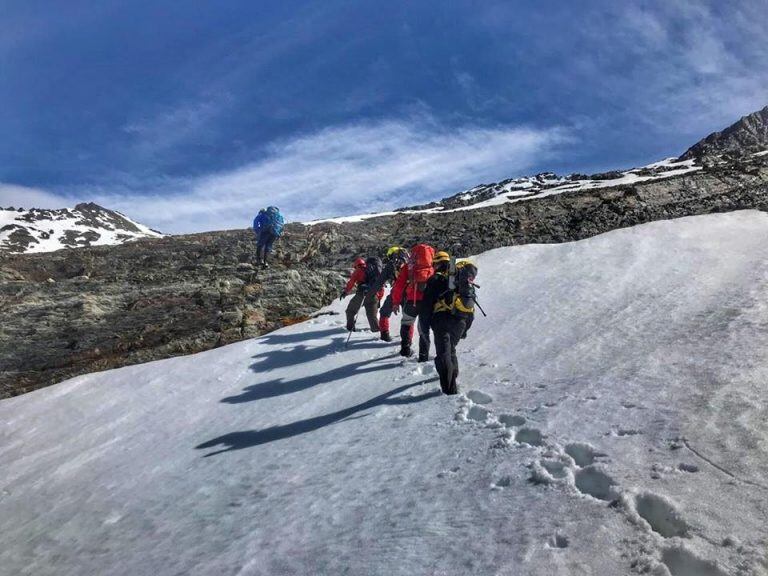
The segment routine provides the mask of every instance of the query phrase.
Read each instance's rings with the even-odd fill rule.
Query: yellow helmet
[[[394,246],[388,249],[386,254],[387,256],[391,256],[393,254],[402,250],[402,248],[398,246]]]
[[[436,264],[442,262],[447,262],[451,259],[448,253],[444,251],[439,251],[434,255],[433,260],[433,264]]]

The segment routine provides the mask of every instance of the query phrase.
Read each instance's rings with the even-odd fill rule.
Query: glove
[[[342,290],[340,294],[339,299],[340,301],[344,299],[345,298],[347,294],[345,290]]]
[[[466,339],[468,331],[466,330],[465,330],[462,335],[460,339]]]
[[[398,314],[400,310],[400,306],[398,305],[393,305],[392,309],[392,313],[393,315],[397,315]]]

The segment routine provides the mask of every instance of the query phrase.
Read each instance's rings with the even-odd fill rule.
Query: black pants
[[[267,231],[261,231],[257,239],[257,257],[259,261],[266,262],[267,255],[271,252],[273,244],[277,238],[275,235]]]
[[[441,390],[446,394],[458,394],[457,378],[459,373],[458,359],[456,353],[456,346],[464,333],[466,328],[466,319],[445,313],[438,313],[433,316],[431,324],[434,336],[436,351],[435,364],[440,380]]]
[[[388,294],[383,303],[380,310],[380,318],[389,318],[392,314],[392,298],[391,294],[392,293]]]
[[[367,318],[371,332],[379,332],[378,315],[379,301],[375,293],[366,295],[366,291],[359,288],[349,303],[346,310],[347,324],[347,330],[354,330],[355,326],[355,319],[361,307],[365,307]]]

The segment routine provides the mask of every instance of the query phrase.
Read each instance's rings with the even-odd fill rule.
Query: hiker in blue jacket
[[[284,227],[284,219],[278,208],[274,206],[271,206],[266,209],[262,209],[255,218],[253,224],[253,228],[257,244],[257,263],[266,268],[269,266],[267,262],[267,255],[271,252],[273,244],[281,235]]]

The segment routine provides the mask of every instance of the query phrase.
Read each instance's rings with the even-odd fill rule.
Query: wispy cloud
[[[203,138],[206,130],[210,130],[215,122],[231,103],[233,99],[232,95],[225,92],[212,96],[205,97],[198,101],[183,103],[160,111],[152,115],[128,122],[122,128],[123,132],[130,135],[134,140],[132,144],[133,150],[141,156],[146,157],[167,152],[180,145]]]
[[[468,126],[450,129],[428,119],[417,121],[391,120],[331,127],[317,132],[272,144],[261,159],[232,171],[186,181],[175,181],[153,194],[101,194],[95,200],[164,231],[177,232],[245,227],[259,208],[269,204],[279,205],[291,221],[389,209],[434,199],[483,182],[517,174],[545,158],[569,139],[563,130],[510,127],[483,128]]]
[[[65,206],[68,200],[61,196],[42,189],[28,187],[4,183],[0,182],[0,207],[31,208],[31,207],[44,208],[60,208]]]
[[[618,4],[606,10],[604,19],[599,19],[584,32],[598,46],[612,45],[615,54],[632,56],[624,68],[610,70],[596,65],[591,71],[600,86],[614,93],[617,102],[631,100],[637,116],[643,123],[688,132],[706,125],[705,132],[726,124],[765,105],[768,92],[768,76],[764,64],[768,56],[763,29],[754,26],[754,20],[765,22],[768,17],[768,4],[746,0],[731,5],[719,5],[725,14],[717,12],[718,4],[696,1],[680,0],[675,2],[651,2],[643,8]]]

